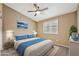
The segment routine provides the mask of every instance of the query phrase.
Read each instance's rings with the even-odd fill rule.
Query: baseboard
[[[56,45],[64,47],[69,48],[69,46],[60,44],[54,44]]]

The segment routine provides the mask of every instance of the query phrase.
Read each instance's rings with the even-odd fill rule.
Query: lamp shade
[[[6,34],[7,39],[12,39],[13,37],[13,31],[12,30],[8,30],[7,29]]]
[[[33,34],[36,35],[37,35],[37,33],[34,29],[33,31]]]

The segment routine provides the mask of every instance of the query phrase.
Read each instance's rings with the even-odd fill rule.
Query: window
[[[43,32],[49,34],[58,34],[58,20],[57,19],[53,19],[55,20],[45,22],[43,25]]]

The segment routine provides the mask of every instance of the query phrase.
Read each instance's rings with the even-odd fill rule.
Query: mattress
[[[52,40],[44,40],[44,41],[34,44],[26,48],[25,47],[24,56],[42,56],[46,54],[53,46],[53,44]],[[37,37],[36,38],[24,39],[23,40],[15,41],[14,48],[17,49],[20,44],[24,42],[30,41],[36,39]]]

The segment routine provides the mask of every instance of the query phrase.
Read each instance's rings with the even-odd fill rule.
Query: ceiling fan
[[[42,13],[40,12],[44,11],[48,9],[48,7],[42,9],[41,10],[37,4],[33,4],[35,8],[35,10],[33,11],[26,11],[29,12],[34,12],[35,13],[34,16],[37,16],[35,15]]]

